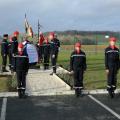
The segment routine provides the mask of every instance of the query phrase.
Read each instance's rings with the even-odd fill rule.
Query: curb
[[[53,96],[68,95],[74,95],[75,93],[75,91],[73,90],[70,91],[70,90],[62,92],[47,93],[33,92],[29,94],[29,93],[26,92],[26,94],[28,94],[28,96]],[[83,94],[86,95],[97,95],[108,94],[107,90],[103,89],[98,89],[100,90],[83,90]],[[17,97],[18,95],[18,93],[16,92],[1,92],[0,94],[0,98],[7,97]],[[120,93],[120,89],[118,89],[114,92],[117,94],[119,94]]]
[[[54,77],[61,82],[61,84],[65,85],[66,89],[71,90],[71,87],[67,84],[60,78],[55,74],[53,74],[53,78]]]
[[[61,67],[58,67],[59,71],[60,70],[66,74],[71,73],[69,71]]]

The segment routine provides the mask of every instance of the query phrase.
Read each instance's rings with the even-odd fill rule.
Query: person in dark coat
[[[3,37],[3,39],[1,45],[1,49],[2,63],[2,72],[8,72],[8,70],[6,70],[7,59],[8,51],[8,34],[4,34]]]
[[[12,62],[12,58],[11,49],[12,37],[10,37],[8,45],[8,51],[9,63],[9,68],[11,71]]]
[[[53,75],[53,73],[56,73],[56,67],[57,69],[56,65],[59,51],[60,47],[60,42],[56,37],[55,39],[55,34],[56,33],[52,32],[50,33],[49,34],[49,39],[51,40],[50,45],[51,53],[50,51],[51,60],[53,71],[50,75]]]
[[[26,76],[28,72],[29,68],[29,59],[27,53],[26,55],[26,51],[24,51],[24,47],[22,43],[21,42],[18,46],[18,53],[15,57],[14,55],[14,71],[16,72],[17,78],[18,88],[17,86],[18,92],[18,94],[20,98],[21,98],[25,97],[26,83]]]
[[[45,42],[43,44],[43,48],[44,62],[44,70],[49,69],[49,65],[50,53],[50,44],[47,37],[46,39],[45,37]]]
[[[84,53],[81,49],[81,43],[76,43],[75,45],[75,49],[72,53],[70,59],[70,70],[71,72],[69,73],[73,74],[74,78],[74,84],[75,92],[78,98],[79,94],[80,96],[81,91],[83,88],[83,78],[84,72],[85,72],[87,67],[86,62],[86,56],[85,51]]]
[[[111,37],[109,43],[110,44],[105,50],[105,66],[108,80],[107,81],[107,89],[112,99],[114,96],[114,92],[116,88],[117,80],[117,74],[120,66],[119,49],[115,46],[116,40],[116,38],[115,37]]]
[[[44,36],[42,32],[40,32],[40,36],[38,46],[39,50],[38,48],[39,61],[41,64],[43,61],[43,43],[45,39],[44,40]]]
[[[18,42],[19,32],[17,31],[15,31],[14,34],[13,38],[12,36],[11,48],[12,62],[14,61],[14,55],[15,57],[18,52]],[[13,69],[13,62],[11,66],[11,72]]]

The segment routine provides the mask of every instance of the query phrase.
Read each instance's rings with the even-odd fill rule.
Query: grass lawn
[[[7,76],[3,75],[5,76],[0,76],[0,92],[5,92],[12,91],[11,86],[11,81],[12,77],[11,76]]]
[[[107,79],[105,71],[104,62],[104,51],[96,54],[94,53],[86,53],[87,57],[87,70],[84,75],[84,83],[85,89],[102,89],[106,88],[106,81],[107,83],[106,79]],[[59,53],[58,63],[64,67],[64,68],[69,70],[69,65],[71,50],[61,50],[60,55]],[[66,75],[60,74],[62,75],[57,75],[59,76],[67,82],[68,84],[73,85],[73,77],[68,75]],[[120,72],[118,75],[118,86],[120,89]]]

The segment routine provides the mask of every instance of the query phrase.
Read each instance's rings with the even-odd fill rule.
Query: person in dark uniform
[[[116,38],[115,37],[111,37],[109,43],[110,44],[109,47],[108,46],[105,50],[105,66],[108,80],[107,83],[108,84],[107,89],[112,99],[114,96],[114,92],[116,88],[117,79],[117,75],[120,65],[119,53],[119,49],[115,46],[116,40]]]
[[[71,72],[69,73],[74,75],[74,86],[76,95],[78,98],[81,93],[81,91],[83,88],[83,78],[84,72],[85,72],[87,67],[86,62],[86,55],[81,49],[81,43],[76,43],[75,45],[75,49],[72,53],[70,59],[70,70]]]
[[[51,40],[50,44],[51,48],[50,46],[51,51],[50,56],[51,56],[51,60],[53,71],[50,75],[53,75],[53,73],[56,73],[56,65],[59,51],[60,47],[60,41],[56,38],[55,37],[55,33],[53,32],[52,31],[49,35],[49,39]]]
[[[44,36],[42,32],[40,32],[40,37],[38,45],[39,49],[38,54],[39,52],[38,56],[39,54],[39,62],[42,63],[43,61],[43,46]]]
[[[9,68],[11,71],[12,59],[11,48],[12,38],[11,36],[8,44],[8,51],[9,63]]]
[[[15,57],[14,55],[14,70],[16,73],[17,77],[18,89],[17,87],[18,91],[19,98],[24,98],[25,97],[26,83],[26,76],[28,72],[29,66],[29,60],[28,56],[24,50],[24,46],[21,42],[18,46],[18,53]]]
[[[43,49],[44,61],[44,70],[49,69],[49,65],[50,53],[50,43],[48,42],[48,38],[45,38],[45,41],[43,45]]]
[[[3,37],[3,39],[1,45],[1,49],[2,63],[2,72],[8,72],[8,70],[6,70],[7,59],[8,51],[8,34],[4,34]]]
[[[17,31],[15,31],[14,34],[13,38],[12,36],[11,49],[12,61],[13,63],[14,59],[14,55],[15,57],[18,52],[18,42],[19,32]],[[12,71],[13,68],[13,64],[12,62],[11,68]]]

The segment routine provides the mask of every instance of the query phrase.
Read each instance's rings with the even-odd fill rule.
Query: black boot
[[[8,69],[7,71],[5,67],[2,67],[2,72],[9,72]]]
[[[53,73],[57,74],[56,73],[56,67],[53,67]]]
[[[77,87],[75,90],[75,94],[77,98],[80,96],[80,91]]]
[[[44,70],[46,70],[46,65],[44,65]]]
[[[11,72],[12,67],[11,69],[11,65],[9,65],[9,69]]]
[[[48,71],[49,67],[49,64],[47,64],[46,68]]]
[[[52,75],[53,75],[53,71],[52,73],[49,74]]]
[[[9,71],[5,69],[4,72],[9,72]]]
[[[18,89],[18,96],[21,100],[22,96],[22,90],[20,89]]]
[[[25,90],[22,90],[22,97],[23,99],[27,98],[27,95],[25,94]]]
[[[112,91],[108,91],[111,98],[114,98],[114,92]]]
[[[115,94],[113,88],[112,90],[112,86],[111,88],[107,88],[107,90],[111,98],[114,98]]]

